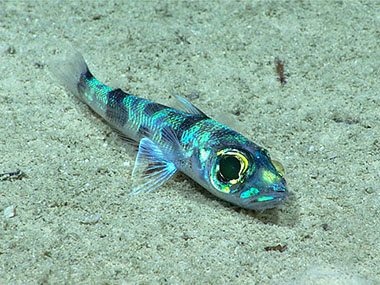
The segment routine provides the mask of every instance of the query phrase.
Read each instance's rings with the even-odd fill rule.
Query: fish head
[[[274,207],[284,202],[288,196],[288,191],[286,187],[286,182],[284,178],[284,169],[280,163],[271,159],[268,151],[252,143],[248,143],[244,145],[231,145],[227,147],[218,148],[210,157],[208,168],[208,178],[212,188],[210,192],[222,199],[244,208],[256,210],[260,210]]]

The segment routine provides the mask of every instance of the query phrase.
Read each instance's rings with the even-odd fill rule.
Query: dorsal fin
[[[175,95],[176,102],[175,103],[175,108],[179,108],[177,109],[186,113],[194,115],[198,115],[206,117],[208,116],[187,100],[184,98],[178,95]]]

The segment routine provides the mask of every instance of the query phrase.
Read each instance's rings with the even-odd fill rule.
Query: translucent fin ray
[[[177,169],[173,162],[170,161],[165,158],[164,155],[159,146],[152,141],[152,140],[148,138],[144,138],[140,141],[139,150],[136,159],[135,166],[132,173],[133,176],[138,176],[142,179],[142,184],[133,189],[130,195],[137,194],[143,192],[149,192],[153,191],[162,185],[168,180],[176,173]]]
[[[78,90],[78,85],[80,81],[82,75],[88,71],[88,68],[82,55],[78,52],[75,52],[64,60],[58,61],[51,61],[49,64],[49,71],[59,82],[62,85],[81,100],[82,100],[81,95]]]
[[[189,114],[202,116],[207,117],[209,117],[208,116],[195,106],[187,100],[184,98],[178,95],[175,95],[176,100],[175,105],[178,109],[184,112]]]

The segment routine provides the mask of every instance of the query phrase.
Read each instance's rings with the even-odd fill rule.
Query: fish
[[[78,51],[68,58],[54,63],[49,66],[50,71],[59,83],[99,115],[125,140],[130,143],[135,143],[138,148],[135,164],[132,173],[132,178],[138,178],[138,183],[130,190],[131,195],[146,192],[152,192],[161,186],[178,172],[182,172],[218,198],[245,209],[256,210],[262,210],[278,206],[288,199],[289,193],[284,176],[284,168],[278,161],[272,160],[267,150],[253,142],[241,134],[211,118],[190,102],[181,96],[176,96],[176,107],[171,107],[148,100],[125,92],[118,88],[112,88],[98,81],[90,71],[83,57]]]

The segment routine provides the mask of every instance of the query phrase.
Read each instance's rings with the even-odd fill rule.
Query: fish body
[[[288,192],[283,174],[283,169],[280,163],[272,161],[267,151],[232,129],[210,118],[196,107],[182,97],[177,97],[179,108],[173,108],[126,93],[119,89],[110,88],[99,81],[91,74],[81,54],[75,54],[72,58],[53,66],[52,72],[64,86],[103,118],[124,138],[139,143],[139,148],[132,176],[140,176],[141,182],[131,193],[149,192],[154,190],[171,178],[178,170],[190,177],[214,195],[226,201],[244,208],[258,210],[274,207],[284,202],[288,196]]]

